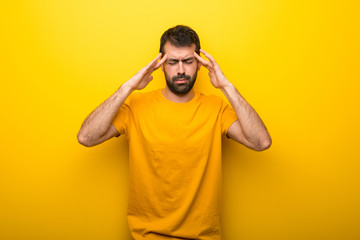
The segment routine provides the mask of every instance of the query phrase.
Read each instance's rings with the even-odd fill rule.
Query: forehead
[[[195,44],[191,44],[190,46],[178,47],[177,47],[173,45],[169,42],[166,42],[164,46],[164,52],[167,54],[169,58],[181,59],[194,56],[193,55],[195,50]]]

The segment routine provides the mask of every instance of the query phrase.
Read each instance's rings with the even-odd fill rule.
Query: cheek
[[[196,63],[192,64],[188,66],[187,67],[186,69],[188,73],[192,74],[196,72],[198,69],[196,68],[198,68]]]
[[[166,73],[170,75],[177,74],[177,70],[176,66],[168,65],[164,65],[165,71],[168,72]]]
[[[172,67],[167,65],[164,65],[164,73],[168,76],[166,77],[171,78],[174,74]]]

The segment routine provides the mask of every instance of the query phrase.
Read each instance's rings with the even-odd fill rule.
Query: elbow
[[[272,140],[269,136],[269,138],[261,142],[255,150],[258,151],[263,151],[269,148],[270,148],[270,147],[272,144]]]
[[[84,135],[79,132],[77,136],[77,139],[80,144],[86,147],[91,147],[93,146]]]

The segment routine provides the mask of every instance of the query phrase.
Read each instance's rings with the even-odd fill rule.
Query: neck
[[[182,103],[190,101],[195,95],[195,93],[194,89],[192,89],[187,93],[179,95],[174,93],[166,86],[166,88],[161,90],[162,92],[162,93],[167,100],[177,103]]]

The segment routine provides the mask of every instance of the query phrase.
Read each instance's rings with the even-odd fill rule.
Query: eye
[[[173,65],[177,64],[177,61],[169,60],[171,61],[167,61],[167,62],[169,65]]]
[[[192,64],[193,62],[193,60],[187,60],[183,62],[186,64]]]

